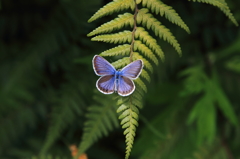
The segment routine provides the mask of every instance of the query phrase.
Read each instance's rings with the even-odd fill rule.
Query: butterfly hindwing
[[[115,90],[115,75],[108,75],[100,77],[96,83],[96,87],[97,87],[99,91],[105,94],[112,94]]]
[[[92,62],[93,64],[93,68],[96,74],[100,76],[109,75],[114,75],[116,71],[116,69],[106,60],[100,56],[99,55],[95,55]]]
[[[135,86],[133,81],[127,77],[123,76],[119,76],[118,80],[117,89],[119,95],[123,96],[127,96],[133,93],[135,89]]]
[[[133,62],[124,67],[120,72],[121,75],[129,78],[134,79],[138,78],[138,76],[139,76],[141,72],[143,67],[143,63],[142,60],[137,60]]]

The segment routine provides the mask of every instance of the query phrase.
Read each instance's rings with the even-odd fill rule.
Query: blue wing
[[[108,75],[100,77],[96,83],[96,86],[99,91],[105,94],[112,94],[115,90],[115,75]]]
[[[121,76],[119,76],[118,81],[117,90],[119,95],[123,96],[127,96],[133,93],[135,89],[135,86],[133,81],[127,77]]]
[[[95,55],[92,61],[93,65],[93,68],[95,72],[98,76],[113,75],[115,75],[116,69],[106,60],[100,56],[96,55]]]
[[[130,78],[130,79],[134,79],[138,78],[138,77],[141,73],[143,66],[143,61],[141,60],[137,60],[133,62],[124,67],[119,73],[120,76],[124,76]]]

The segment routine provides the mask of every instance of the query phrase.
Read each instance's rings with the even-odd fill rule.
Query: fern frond
[[[177,52],[181,55],[181,50],[180,45],[173,35],[172,34],[169,29],[168,29],[160,23],[157,19],[152,16],[152,14],[148,13],[148,9],[144,8],[140,10],[139,10],[137,18],[137,22],[140,23],[141,23],[149,29],[152,29],[155,34],[164,40],[168,42],[175,48]]]
[[[121,124],[123,129],[125,129],[124,132],[126,139],[125,141],[127,146],[126,147],[126,154],[125,159],[127,159],[129,158],[132,147],[136,133],[136,128],[138,125],[138,113],[139,115],[138,107],[142,107],[141,106],[137,104],[141,103],[140,104],[142,103],[138,101],[142,99],[140,98],[139,100],[139,96],[135,96],[135,91],[133,94],[128,97],[126,97],[127,101],[120,105],[116,112],[120,113],[121,111],[121,116],[120,114],[119,119],[121,119]]]
[[[141,40],[145,43],[146,43],[148,47],[154,51],[154,53],[156,53],[163,61],[164,59],[164,54],[162,50],[159,45],[158,45],[156,40],[150,35],[148,33],[144,28],[140,27],[139,26],[136,30],[135,35],[135,37],[140,39]]]
[[[158,61],[157,58],[149,48],[138,40],[136,40],[134,44],[134,51],[140,50],[138,51],[140,51],[146,56],[152,60],[156,65],[158,65]]]
[[[211,143],[213,142],[216,131],[216,107],[215,109],[213,98],[212,100],[210,96],[207,92],[202,98],[198,100],[191,111],[191,113],[189,116],[188,123],[192,123],[195,120],[197,120],[198,125],[198,141],[197,139],[198,144],[201,144],[204,140],[206,138],[210,144]]]
[[[125,45],[120,45],[111,49],[105,51],[100,54],[102,56],[110,56],[125,55],[130,54],[130,45],[128,44],[123,44]]]
[[[224,1],[226,0],[192,0],[193,2],[197,2],[195,1],[205,3],[218,7],[236,26],[238,26],[238,23],[232,14],[226,2]]]
[[[127,65],[128,63],[129,65],[130,59],[129,57],[125,57],[123,58],[122,58],[112,63],[112,64],[116,69],[121,68]]]
[[[149,0],[148,2],[145,0],[115,0],[102,8],[90,18],[89,22],[101,17],[112,13],[115,11],[119,11],[130,8],[135,9],[134,15],[129,13],[122,14],[113,20],[102,25],[88,34],[88,36],[93,36],[99,34],[109,33],[118,29],[122,29],[125,25],[134,28],[133,31],[122,31],[122,32],[96,36],[91,39],[94,41],[101,41],[111,43],[132,43],[130,44],[123,44],[103,52],[99,55],[106,56],[130,56],[119,59],[111,64],[117,69],[124,67],[132,61],[140,59],[144,62],[144,68],[139,78],[135,79],[136,89],[132,94],[126,97],[122,97],[120,96],[116,97],[118,108],[117,112],[120,113],[119,119],[121,119],[121,123],[126,139],[126,154],[125,158],[128,159],[131,151],[135,135],[136,128],[138,125],[138,117],[139,111],[143,106],[142,100],[143,96],[147,91],[147,87],[143,81],[143,78],[150,82],[150,77],[148,71],[153,72],[152,62],[158,65],[158,57],[164,60],[164,54],[157,42],[144,28],[138,26],[137,24],[141,24],[145,27],[152,30],[158,36],[172,45],[180,55],[181,53],[181,49],[178,42],[169,30],[150,14],[146,8],[140,10],[135,6],[142,2],[143,6],[147,6],[155,13],[166,17],[171,22],[183,28],[188,32],[190,32],[188,27],[182,20],[175,10],[158,0]],[[111,123],[106,121],[106,125],[98,124],[100,129],[107,127],[111,127]],[[107,132],[102,130],[102,133]]]
[[[133,10],[135,6],[135,4],[133,0],[114,0],[114,1],[109,3],[102,8],[101,8],[87,21],[90,22],[91,22],[97,19],[102,17],[113,13],[114,11],[115,13],[125,9],[131,8]]]
[[[194,93],[203,94],[195,104],[190,114],[188,120],[189,125],[195,121],[196,121],[198,129],[198,143],[201,144],[206,138],[209,143],[213,142],[216,131],[216,111],[219,109],[232,124],[237,125],[238,121],[235,113],[233,107],[219,85],[218,84],[219,78],[218,80],[217,72],[214,72],[211,78],[208,77],[205,72],[203,67],[200,65],[188,69],[183,71],[182,75],[189,75],[185,80],[185,90],[183,89],[182,95],[189,95],[191,91],[191,95]]]
[[[120,15],[116,18],[112,20],[111,21],[104,24],[94,30],[87,35],[88,36],[92,36],[98,34],[104,33],[111,32],[114,30],[122,28],[123,26],[127,26],[128,25],[133,26],[134,21],[133,16],[133,15],[129,13],[125,13],[125,14]]]
[[[142,57],[139,53],[135,52],[133,54],[133,60],[138,60],[139,59],[143,60],[144,66],[146,68],[150,71],[151,71],[151,74],[153,72],[153,68],[150,62],[144,58],[143,59],[143,55]]]
[[[190,33],[190,31],[188,27],[178,14],[173,8],[165,4],[159,0],[142,0],[142,5],[145,6],[146,6],[151,9],[151,11],[156,13],[157,14],[161,14],[159,15],[164,16],[165,14],[165,18],[169,20],[171,22],[179,26],[184,29],[187,33]]]
[[[68,116],[74,116],[73,112],[71,112],[70,107],[68,105],[64,105],[59,108],[60,107],[56,107],[54,111],[53,110],[52,118],[53,116],[52,122],[50,127],[49,125],[49,128],[45,142],[41,151],[41,154],[45,154],[47,151],[52,145],[56,140],[58,138],[59,138],[63,130],[68,123],[68,121],[62,119],[69,119]]]
[[[47,151],[51,146],[60,136],[63,130],[66,128],[68,124],[73,122],[76,116],[81,114],[81,106],[78,104],[77,104],[79,97],[76,92],[73,92],[77,94],[70,93],[68,91],[64,90],[65,91],[69,93],[69,94],[65,94],[61,96],[60,99],[56,99],[57,102],[55,107],[54,108],[51,116],[52,116],[51,124],[49,127],[49,128],[46,139],[41,151],[41,154],[45,154]],[[59,98],[60,97],[55,97],[55,98]]]
[[[149,82],[150,82],[150,77],[146,70],[144,69],[143,68],[140,76],[144,78]]]
[[[132,40],[132,32],[130,31],[125,30],[125,31],[113,34],[100,35],[96,36],[91,39],[93,41],[101,41],[111,43],[115,43],[113,44],[120,43],[126,43],[126,42],[130,43]]]
[[[82,140],[79,147],[79,154],[81,154],[86,151],[89,147],[101,137],[108,134],[108,132],[119,126],[118,123],[117,115],[115,111],[115,109],[112,103],[114,102],[110,96],[106,97],[102,95],[99,96],[94,96],[94,100],[99,102],[99,104],[93,105],[88,109],[88,114],[85,116],[89,119],[87,119],[85,124],[84,125],[84,133],[82,137]]]

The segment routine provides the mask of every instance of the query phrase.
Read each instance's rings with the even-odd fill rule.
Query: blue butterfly
[[[97,76],[102,76],[97,80],[96,85],[97,89],[101,92],[105,94],[111,94],[114,92],[118,92],[119,95],[123,96],[127,96],[133,93],[135,89],[135,85],[133,81],[131,81],[138,78],[138,77],[141,73],[143,66],[143,61],[141,60],[137,60],[131,63],[126,66],[121,70],[117,70],[106,60],[102,57],[97,55],[95,55],[92,61],[93,65],[93,68]]]

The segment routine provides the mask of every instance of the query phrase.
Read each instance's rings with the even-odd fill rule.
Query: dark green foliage
[[[138,7],[137,27],[133,35],[135,0],[116,0],[112,1],[94,0],[52,0],[44,1],[40,0],[24,1],[9,0],[0,2],[0,34],[1,38],[0,47],[0,159],[22,158],[37,159],[68,159],[72,158],[69,146],[73,144],[79,146],[78,154],[87,153],[89,159],[123,159],[125,152],[126,158],[135,159],[181,159],[185,158],[194,159],[231,159],[240,157],[240,109],[239,105],[240,83],[240,40],[238,24],[240,20],[239,2],[231,0],[202,0],[182,1],[136,0]],[[95,83],[98,78],[92,68],[92,57],[97,54],[102,55],[119,70],[133,60],[142,59],[145,66],[139,78],[135,80],[136,88],[135,92],[130,96],[122,98],[116,94],[112,95],[104,95],[96,90]],[[133,37],[134,39],[133,56],[130,56]]]
[[[86,151],[93,143],[97,141],[97,139],[108,135],[109,131],[111,131],[119,126],[118,124],[117,115],[115,111],[116,107],[115,103],[112,97],[110,96],[105,97],[105,95],[101,94],[99,96],[99,92],[98,91],[94,97],[94,102],[95,100],[96,104],[92,105],[88,108],[88,112],[86,116],[87,118],[86,122],[84,124],[84,134],[82,138],[82,141],[79,146],[79,152],[80,154]],[[107,100],[101,100],[105,98],[109,99]]]

